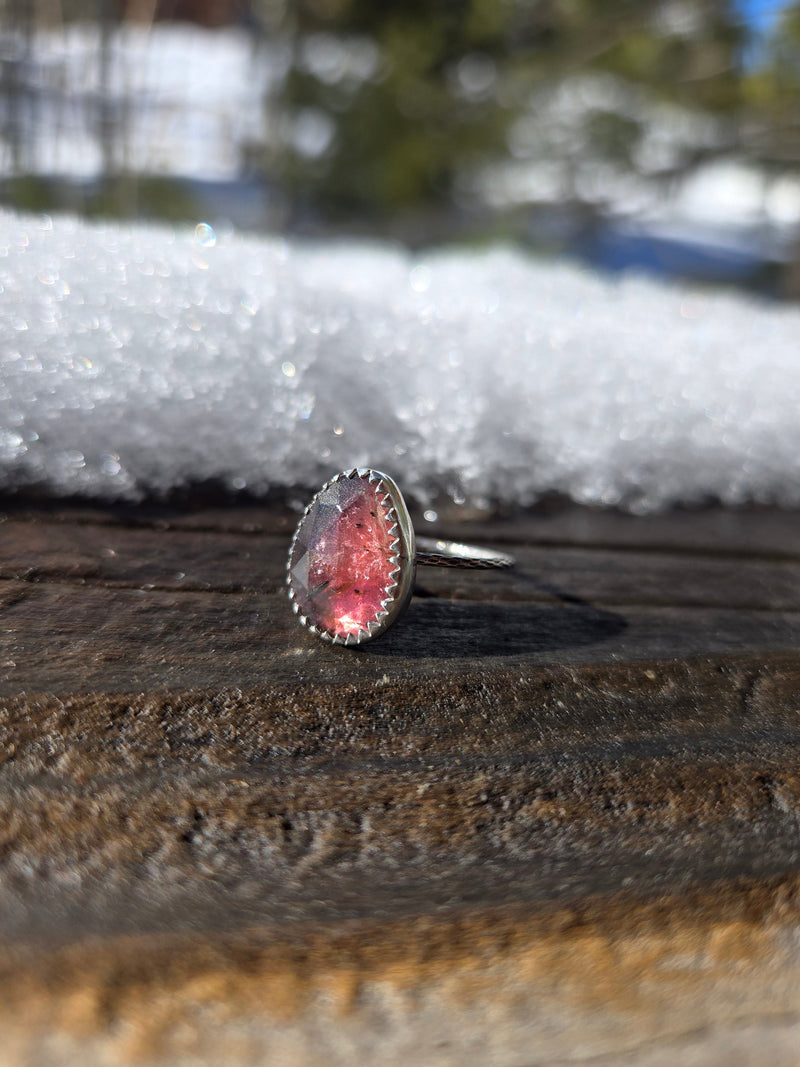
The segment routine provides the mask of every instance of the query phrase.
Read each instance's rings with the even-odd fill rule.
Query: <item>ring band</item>
[[[469,569],[507,569],[514,566],[515,560],[511,555],[457,542],[416,536],[416,565],[427,565]]]
[[[476,569],[499,569],[514,566],[513,556],[458,542],[416,537],[403,496],[391,477],[373,469],[355,468],[336,475],[321,488],[304,511],[291,542],[287,570],[288,595],[301,624],[324,641],[351,646],[360,645],[384,633],[403,613],[412,595],[417,564]]]

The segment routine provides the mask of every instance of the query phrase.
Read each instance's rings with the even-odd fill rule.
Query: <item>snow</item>
[[[716,498],[732,505],[749,501],[800,505],[800,308],[759,303],[739,295],[694,291],[627,276],[613,283],[572,265],[534,259],[505,247],[479,251],[446,250],[419,257],[389,245],[254,239],[200,225],[194,230],[106,224],[0,214],[0,488],[124,500],[156,497],[209,480],[257,494],[315,488],[338,469],[371,465],[392,474],[410,497],[428,507],[444,494],[457,504],[529,503],[551,490],[588,504],[617,504],[639,511]]]

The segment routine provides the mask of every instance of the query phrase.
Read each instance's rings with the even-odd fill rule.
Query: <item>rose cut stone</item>
[[[289,584],[298,610],[312,624],[332,637],[357,639],[385,614],[384,602],[395,592],[398,569],[396,528],[386,492],[366,475],[355,473],[350,476],[341,476],[317,494],[298,528],[291,550],[289,565]]]

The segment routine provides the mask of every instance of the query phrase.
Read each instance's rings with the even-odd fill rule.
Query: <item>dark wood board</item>
[[[800,519],[788,513],[715,509],[643,518],[566,508],[500,520],[442,524],[435,532],[511,549],[519,558],[516,570],[486,574],[420,568],[417,598],[387,637],[357,652],[327,647],[297,627],[282,588],[286,549],[294,518],[281,507],[183,511],[16,506],[0,515],[0,1010],[7,1036],[0,1063],[204,1063],[797,1064],[800,1054]]]

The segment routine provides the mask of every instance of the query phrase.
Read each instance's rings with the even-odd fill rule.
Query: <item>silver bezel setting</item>
[[[354,468],[340,473],[325,483],[308,504],[299,521],[290,545],[287,566],[288,595],[294,611],[302,625],[313,634],[328,643],[353,647],[361,645],[385,632],[405,610],[411,597],[414,585],[416,548],[414,531],[405,502],[397,485],[389,476],[369,468]],[[391,583],[387,588],[381,609],[369,623],[356,634],[340,635],[331,633],[315,624],[303,613],[295,595],[292,583],[291,568],[295,545],[300,529],[319,496],[338,482],[347,479],[361,479],[376,487],[376,494],[379,504],[386,509],[391,540]]]

